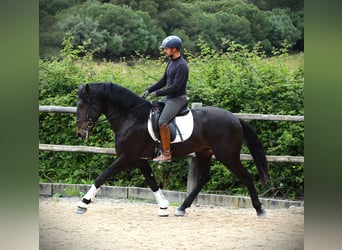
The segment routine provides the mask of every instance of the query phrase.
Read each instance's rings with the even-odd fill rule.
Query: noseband
[[[86,134],[86,137],[88,137],[88,134],[90,130],[94,127],[97,122],[98,121],[93,121],[89,116],[89,110],[86,116],[86,119],[81,119],[76,121],[76,125],[78,128],[78,124],[82,122],[87,122],[86,126],[85,128],[81,128],[85,131]],[[95,110],[98,116],[101,114],[97,109],[95,105],[92,101],[89,95],[88,97],[89,103],[91,107],[91,109]]]

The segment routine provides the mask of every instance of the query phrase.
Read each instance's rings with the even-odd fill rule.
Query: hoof
[[[264,209],[260,209],[262,210],[258,212],[257,213],[258,218],[262,218],[261,219],[266,217],[266,211]]]
[[[158,216],[161,217],[168,217],[169,215],[168,208],[167,207],[165,208],[159,208]]]
[[[87,212],[87,208],[77,207],[77,208],[74,212],[77,214],[83,214]]]
[[[174,216],[179,217],[183,217],[185,214],[185,210],[180,210],[179,208],[177,209],[176,210],[174,214]]]

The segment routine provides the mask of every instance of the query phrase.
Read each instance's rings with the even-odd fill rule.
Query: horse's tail
[[[268,180],[268,166],[264,149],[259,138],[249,123],[241,119],[239,119],[243,129],[245,142],[248,148],[253,157],[255,163],[257,167],[260,178],[262,185],[266,184]]]

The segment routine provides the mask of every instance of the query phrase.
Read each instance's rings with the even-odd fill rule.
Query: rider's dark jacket
[[[156,96],[166,96],[171,98],[179,96],[186,95],[186,91],[189,72],[187,63],[184,58],[181,56],[175,59],[171,59],[168,63],[164,74],[162,78],[148,89],[149,93],[156,91]],[[168,87],[162,89],[165,85]]]

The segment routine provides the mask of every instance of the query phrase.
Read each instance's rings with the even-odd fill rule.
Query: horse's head
[[[76,123],[76,127],[77,136],[86,139],[92,134],[92,130],[99,117],[101,114],[97,106],[94,98],[94,94],[90,92],[90,87],[87,83],[86,85],[80,85],[78,93],[78,99],[76,113],[77,120]]]

